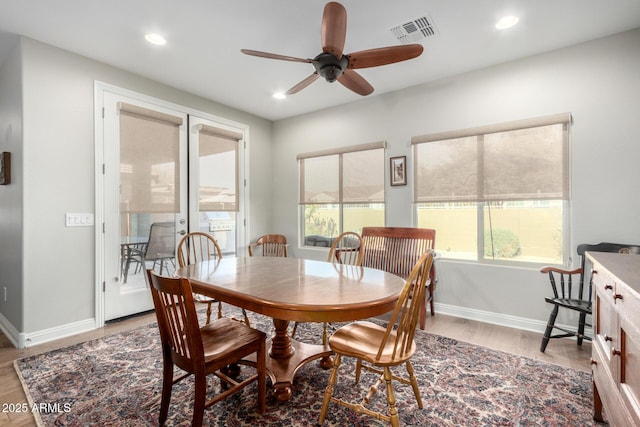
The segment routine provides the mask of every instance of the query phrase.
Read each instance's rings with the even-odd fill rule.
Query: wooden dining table
[[[327,370],[331,365],[331,351],[328,345],[317,345],[300,342],[290,337],[288,333],[289,322],[339,322],[363,319],[384,314],[392,310],[404,285],[404,280],[397,276],[381,270],[312,260],[292,258],[250,257],[246,258],[225,258],[188,265],[177,270],[176,275],[189,279],[194,292],[273,318],[275,332],[268,342],[267,370],[274,388],[274,395],[279,402],[291,399],[291,389],[296,371],[303,365],[321,358],[321,366]]]

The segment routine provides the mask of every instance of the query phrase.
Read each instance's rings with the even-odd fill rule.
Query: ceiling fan
[[[306,59],[247,49],[240,49],[244,54],[266,58],[314,64],[315,72],[297,84],[287,91],[287,95],[295,94],[311,84],[321,76],[329,82],[337,81],[347,88],[363,96],[371,94],[374,90],[370,83],[354,70],[356,69],[374,67],[398,62],[418,57],[423,51],[423,46],[419,44],[413,44],[385,47],[354,52],[349,54],[343,54],[346,36],[346,9],[340,4],[336,2],[328,2],[324,8],[321,31],[322,52],[312,59]]]

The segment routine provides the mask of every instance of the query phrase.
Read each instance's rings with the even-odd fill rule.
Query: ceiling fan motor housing
[[[344,70],[348,67],[349,61],[348,57],[343,55],[340,59],[329,53],[322,53],[314,58],[313,63],[314,66],[319,75],[324,78],[329,82],[334,82],[343,74]]]

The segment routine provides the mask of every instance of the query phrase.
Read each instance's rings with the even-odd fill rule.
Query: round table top
[[[403,279],[390,273],[376,269],[337,264],[321,261],[293,258],[259,257],[227,258],[201,262],[178,269],[177,275],[190,279],[194,292],[215,298],[221,301],[281,320],[300,321],[332,322],[356,320],[383,314],[392,310],[405,283]]]

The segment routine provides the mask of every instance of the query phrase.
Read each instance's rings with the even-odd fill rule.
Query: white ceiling
[[[0,4],[0,61],[10,48],[11,33],[21,35],[50,44],[271,120],[277,120],[362,99],[338,83],[331,84],[320,79],[299,93],[282,100],[274,100],[271,95],[276,91],[285,91],[312,73],[313,65],[247,56],[240,52],[241,47],[297,57],[312,58],[321,52],[320,39],[321,18],[325,1],[309,0],[3,0]],[[358,70],[376,89],[371,96],[567,46],[640,27],[640,0],[634,0],[381,0],[341,0],[348,12],[345,53],[398,44],[390,28],[427,14],[435,24],[438,35],[421,41],[425,50],[420,58],[375,68]],[[495,20],[506,14],[518,15],[521,19],[517,26],[501,32],[494,28]],[[158,32],[169,40],[164,47],[152,46],[143,39],[146,32]]]

